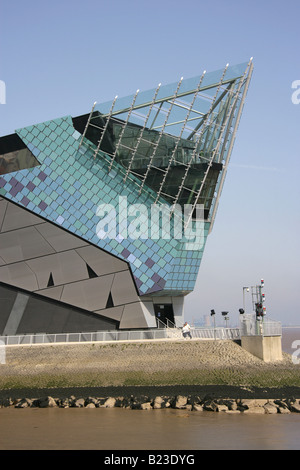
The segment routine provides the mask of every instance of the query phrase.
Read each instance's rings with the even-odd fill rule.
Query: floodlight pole
[[[249,287],[243,287],[243,307],[244,311],[246,311],[245,304],[245,291],[249,292]]]
[[[213,317],[214,327],[214,339],[216,339],[216,330],[215,315],[215,310],[211,310],[211,316]]]

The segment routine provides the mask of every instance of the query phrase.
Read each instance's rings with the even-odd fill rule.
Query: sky
[[[243,307],[243,287],[257,285],[264,278],[267,318],[291,325],[300,325],[299,175],[300,133],[300,107],[297,90],[292,88],[293,82],[300,80],[300,0],[216,0],[212,2],[200,0],[60,0],[42,1],[0,0],[0,79],[5,85],[6,97],[5,104],[0,104],[0,136],[12,133],[19,128],[68,115],[88,114],[95,100],[99,103],[135,93],[137,89],[144,91],[165,84],[200,75],[204,70],[211,71],[253,59],[254,69],[235,143],[213,230],[208,238],[194,292],[185,297],[185,318],[191,322],[216,310],[216,324],[223,325],[222,311],[229,311],[229,325],[234,326],[239,321],[238,309]],[[252,311],[251,294],[245,292],[246,313]]]

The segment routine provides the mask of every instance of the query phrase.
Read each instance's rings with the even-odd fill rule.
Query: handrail
[[[282,336],[282,329],[281,322],[272,320],[272,319],[262,317],[257,319],[255,314],[245,314],[241,316],[240,323],[241,336]]]
[[[46,333],[28,334],[9,336],[0,336],[0,344],[8,346],[13,345],[28,345],[41,344],[74,343],[99,342],[134,341],[171,339],[182,338],[181,333],[178,337],[179,328],[154,328],[156,329],[138,330],[119,330],[71,333]],[[191,329],[192,338],[203,339],[231,339],[233,340],[240,339],[240,328],[196,328]]]

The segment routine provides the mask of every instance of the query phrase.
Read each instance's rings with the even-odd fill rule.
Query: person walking
[[[184,339],[187,339],[188,336],[191,340],[192,339],[191,332],[191,328],[190,326],[186,321],[183,326],[182,331]]]

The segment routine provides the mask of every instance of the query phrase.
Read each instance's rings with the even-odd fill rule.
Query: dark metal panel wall
[[[1,304],[0,315],[0,334],[12,335],[21,334],[44,333],[62,333],[87,332],[105,330],[113,330],[117,328],[117,322],[101,315],[90,314],[70,306],[51,301],[50,299],[39,297],[33,294],[29,294],[12,287],[0,284],[0,300]],[[19,309],[15,312],[14,308]]]
[[[107,252],[98,248],[23,208],[9,201],[0,198],[0,282],[41,296],[40,300],[31,296],[22,314],[20,308],[13,309],[10,302],[1,297],[1,314],[0,325],[3,333],[5,326],[11,335],[17,324],[17,330],[30,333],[48,331],[60,332],[67,325],[71,328],[78,328],[82,331],[88,331],[90,325],[99,328],[99,320],[105,316],[110,327],[123,324],[135,328],[147,327],[144,312],[128,264]],[[82,311],[90,312],[89,316],[82,317]],[[127,304],[134,305],[134,308],[124,309]],[[15,312],[11,318],[6,318],[9,310],[9,315]],[[47,303],[46,298],[55,302]],[[96,320],[91,320],[93,315]],[[2,305],[7,306],[3,310]],[[80,309],[79,314],[76,309]]]

